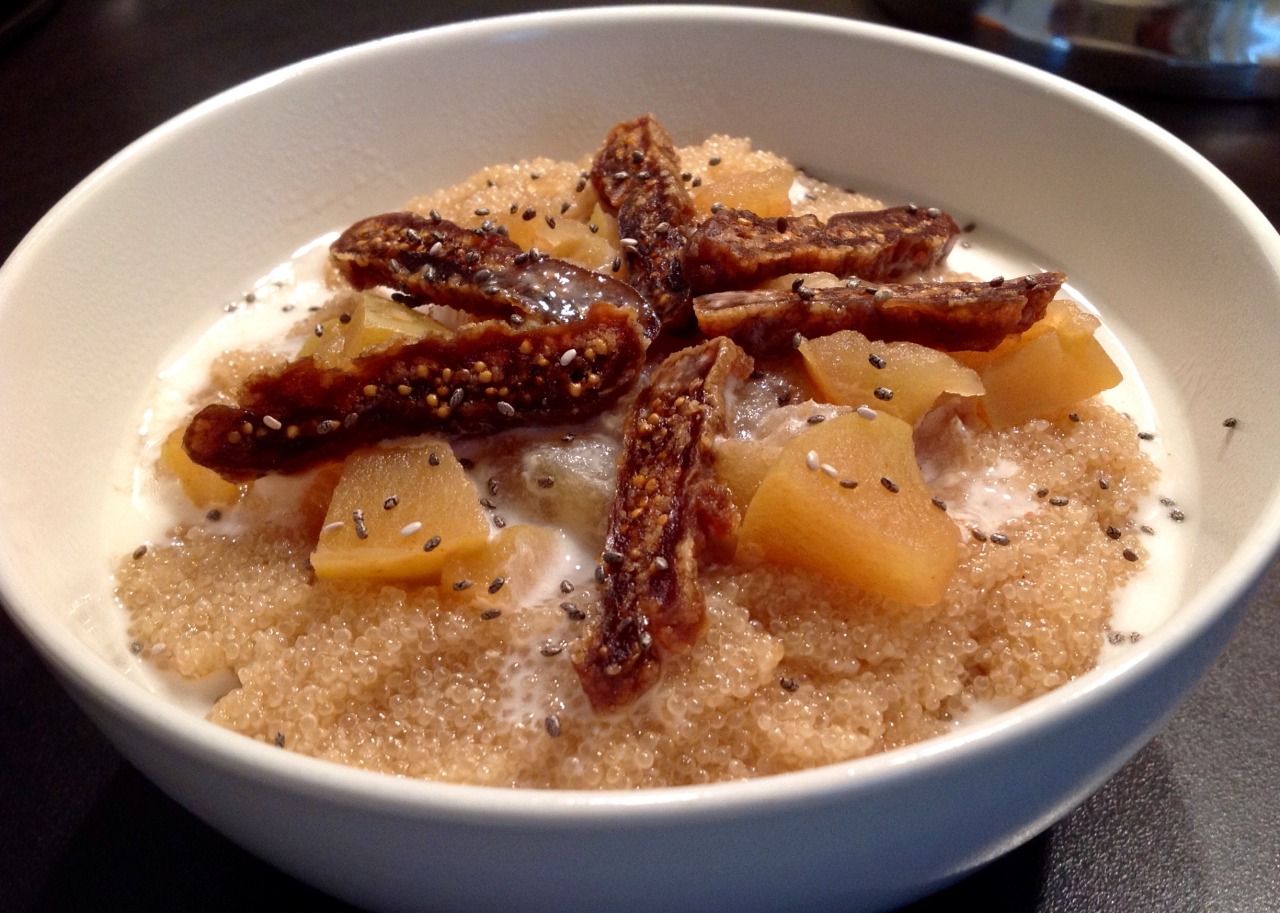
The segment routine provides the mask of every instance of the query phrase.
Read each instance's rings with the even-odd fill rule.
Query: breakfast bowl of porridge
[[[494,19],[407,35],[313,59],[215,98],[149,134],[95,172],[37,226],[0,271],[0,418],[21,432],[1,440],[0,582],[6,607],[85,710],[147,776],[218,830],[285,871],[370,910],[887,909],[945,885],[1041,831],[1085,798],[1153,736],[1224,645],[1280,533],[1275,416],[1263,405],[1280,380],[1274,357],[1280,238],[1242,194],[1195,153],[1126,110],[1053,77],[961,47],[872,25],[775,11],[632,7]],[[823,60],[820,81],[803,77],[794,60]]]

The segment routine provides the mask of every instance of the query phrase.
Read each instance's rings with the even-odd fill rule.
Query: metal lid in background
[[[1029,62],[1097,88],[1221,98],[1280,97],[1280,0],[878,0],[883,7],[911,25],[965,39],[978,46]]]

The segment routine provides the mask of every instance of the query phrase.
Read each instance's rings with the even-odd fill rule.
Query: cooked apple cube
[[[447,335],[452,332],[438,321],[426,314],[377,295],[365,294],[351,313],[351,319],[345,330],[346,342],[343,353],[348,358],[353,358],[398,341],[415,341],[430,335]]]
[[[620,233],[616,217],[604,211],[600,204],[596,202],[587,221],[588,228],[591,232],[591,226],[595,226],[593,233],[608,243],[610,247],[615,249],[620,247]]]
[[[934,504],[915,458],[911,424],[882,412],[873,420],[854,413],[837,416],[813,427],[790,441],[764,478],[749,505],[739,533],[738,555],[746,560],[756,556],[777,564],[804,568],[908,604],[929,606],[940,601],[959,559],[958,527]]]
[[[428,315],[376,294],[364,293],[348,313],[327,320],[319,325],[319,331],[305,340],[299,352],[300,356],[312,356],[327,364],[348,360],[398,341],[415,341],[431,334],[448,335],[451,331],[438,321]]]
[[[981,372],[985,395],[983,401],[989,421],[997,429],[1009,428],[1034,418],[1051,416],[1075,403],[1115,386],[1122,380],[1122,373],[1093,334],[1101,323],[1070,301],[1057,300],[1052,303],[1040,329],[1034,333],[1028,331],[1018,342],[997,354]]]
[[[846,330],[823,337],[805,340],[800,347],[808,373],[822,399],[827,402],[849,406],[869,405],[914,424],[945,393],[973,396],[983,393],[983,384],[977,373],[945,353],[910,342],[874,342],[856,331]]]
[[[588,269],[603,271],[612,275],[611,266],[620,249],[616,219],[605,213],[597,203],[588,222],[562,217],[558,219],[553,216],[550,222],[542,218],[535,220],[530,245],[549,255]]]
[[[175,476],[189,500],[196,506],[202,508],[229,506],[237,502],[249,488],[249,484],[238,485],[227,481],[214,471],[195,463],[187,454],[182,444],[185,427],[179,427],[166,437],[162,445],[158,462],[161,470]]]
[[[473,604],[478,611],[513,609],[528,603],[530,599],[558,592],[546,579],[550,575],[552,581],[563,578],[555,572],[571,549],[563,534],[550,527],[528,524],[521,524],[503,529],[481,549],[455,553],[446,560],[441,575],[441,599],[446,604]]]
[[[305,338],[298,353],[300,357],[312,357],[324,365],[333,365],[345,360],[344,350],[347,340],[342,323],[339,318],[334,317],[317,324],[316,331]]]
[[[788,216],[792,211],[789,193],[796,175],[795,169],[788,167],[772,167],[761,171],[735,174],[716,180],[709,179],[710,175],[697,187],[690,190],[695,207],[702,213],[709,213],[712,205],[718,202],[728,208],[749,210],[762,217]]]
[[[714,449],[715,459],[714,465],[717,478],[728,490],[732,501],[740,512],[744,512],[754,497],[778,453],[776,449],[761,441],[735,438],[722,438],[716,442]]]
[[[353,578],[437,582],[446,559],[459,554],[482,549],[488,541],[489,525],[480,507],[477,490],[443,439],[419,443],[369,449],[350,455],[331,499],[317,547],[311,558],[317,577],[324,579]]]
[[[750,421],[751,434],[750,438],[734,437],[719,438],[714,445],[714,470],[718,479],[728,490],[735,507],[743,514],[769,470],[777,461],[786,445],[815,424],[843,413],[846,409],[808,400],[780,407],[775,405],[760,418]],[[743,418],[745,399],[738,398],[738,421]]]

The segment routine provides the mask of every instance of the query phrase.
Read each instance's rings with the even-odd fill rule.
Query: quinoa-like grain
[[[576,638],[579,624],[561,608],[558,584],[537,604],[477,624],[478,611],[443,603],[438,588],[309,581],[303,541],[270,534],[227,537],[192,528],[174,545],[152,547],[145,563],[121,562],[120,597],[135,619],[131,635],[145,648],[163,642],[160,664],[191,677],[230,667],[241,681],[212,710],[213,721],[269,743],[282,733],[289,749],[372,770],[450,781],[531,787],[620,788],[713,782],[809,768],[915,742],[944,732],[980,701],[1019,702],[1045,693],[1092,668],[1106,636],[1111,593],[1141,567],[1126,559],[1106,530],[1125,521],[1114,509],[1150,488],[1155,476],[1125,418],[1092,404],[1082,424],[1038,422],[1021,428],[965,436],[963,460],[1013,460],[1030,479],[1049,479],[1070,498],[1067,507],[1041,507],[1001,528],[1013,544],[1002,548],[965,537],[963,561],[940,605],[925,608],[905,606],[804,573],[773,568],[719,568],[708,575],[708,627],[696,649],[668,661],[661,686],[625,714],[604,718],[593,715],[565,653],[542,648]],[[1118,482],[1105,492],[1090,482],[1100,469]],[[545,720],[554,713],[561,735],[548,740]],[[577,588],[578,604],[589,608],[589,589]]]
[[[1091,401],[1058,421],[1038,420],[1001,432],[955,422],[928,442],[931,458],[956,469],[1013,464],[1033,508],[978,537],[958,534],[963,559],[939,605],[910,607],[806,573],[764,565],[719,565],[706,570],[707,625],[693,650],[665,658],[662,682],[623,713],[595,716],[565,651],[595,608],[594,586],[555,578],[544,592],[517,605],[518,572],[486,569],[482,584],[454,594],[453,576],[437,586],[315,580],[306,559],[321,525],[333,475],[304,490],[297,505],[241,503],[236,515],[260,521],[256,532],[225,533],[226,523],[175,530],[169,542],[152,542],[143,561],[121,560],[116,595],[131,617],[130,637],[150,662],[190,679],[230,670],[239,682],[212,706],[212,721],[262,741],[355,767],[407,776],[491,785],[592,789],[650,787],[731,780],[809,768],[901,746],[945,732],[978,704],[1018,702],[1046,693],[1092,668],[1107,636],[1112,594],[1142,569],[1146,557],[1116,541],[1157,476],[1131,421]],[[583,173],[590,163],[539,160],[485,169],[455,187],[412,201],[411,207],[476,227],[484,216],[546,251],[587,241],[586,265],[607,270],[623,248]],[[617,452],[591,435],[568,434],[536,449],[514,437],[471,467],[525,517],[577,528],[588,541],[598,540],[612,492],[607,470]],[[705,208],[735,176],[786,165],[742,140],[716,137],[682,151],[692,192]],[[825,220],[834,212],[877,207],[879,202],[802,177],[807,208]],[[214,366],[212,390],[225,390],[276,356],[228,355]],[[934,490],[939,510],[963,511],[963,491]]]

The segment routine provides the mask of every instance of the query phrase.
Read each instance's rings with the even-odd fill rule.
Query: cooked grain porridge
[[[1038,697],[1092,669],[1107,642],[1134,636],[1112,620],[1116,596],[1142,572],[1159,537],[1149,524],[1159,478],[1148,435],[1098,391],[1040,375],[1048,342],[1069,376],[1107,374],[1089,341],[1097,321],[1058,294],[1029,326],[1004,331],[984,350],[927,346],[841,324],[815,330],[834,297],[865,292],[871,307],[915,307],[906,286],[965,282],[944,261],[958,228],[936,261],[860,282],[824,270],[784,268],[730,288],[693,289],[693,320],[648,273],[652,266],[616,201],[603,151],[571,163],[539,159],[485,168],[459,185],[408,202],[410,242],[440,253],[430,225],[450,224],[485,242],[502,235],[535,263],[569,263],[641,289],[657,317],[635,318],[642,362],[614,394],[603,394],[615,341],[571,347],[524,376],[519,361],[468,363],[469,381],[435,363],[384,392],[385,377],[363,377],[354,387],[373,403],[359,421],[376,423],[388,397],[429,400],[426,422],[275,473],[228,462],[215,472],[190,461],[182,437],[209,405],[243,408],[257,378],[308,360],[326,379],[426,345],[439,361],[481,321],[501,325],[501,344],[536,360],[538,333],[602,319],[597,308],[557,321],[519,310],[500,317],[426,300],[416,284],[352,280],[373,256],[332,238],[238,304],[158,398],[138,484],[172,511],[170,527],[119,561],[116,596],[129,617],[132,647],[148,664],[189,681],[227,682],[208,715],[215,723],[283,748],[367,769],[454,782],[549,788],[633,788],[723,781],[805,769],[903,746],[949,731],[970,714]],[[678,240],[692,249],[712,217],[739,211],[750,232],[786,235],[833,230],[842,213],[882,211],[883,202],[821,183],[745,140],[718,136],[679,151],[675,180],[696,218]],[[562,421],[521,422],[520,388],[564,366],[579,387]],[[267,446],[308,436],[280,407],[243,426]],[[684,256],[685,278],[755,267],[765,256],[754,246],[745,261]],[[751,308],[749,327],[706,337],[740,306]],[[770,321],[791,327],[781,347],[755,338]],[[1020,279],[984,276],[970,284],[1018,293]],[[821,237],[806,263],[835,256]],[[448,425],[483,397],[467,427]],[[640,143],[634,164],[650,168],[651,148]],[[1024,394],[1037,375],[1053,395]],[[906,218],[948,219],[912,205]],[[660,221],[652,249],[676,229]],[[482,274],[477,295],[496,295]]]

